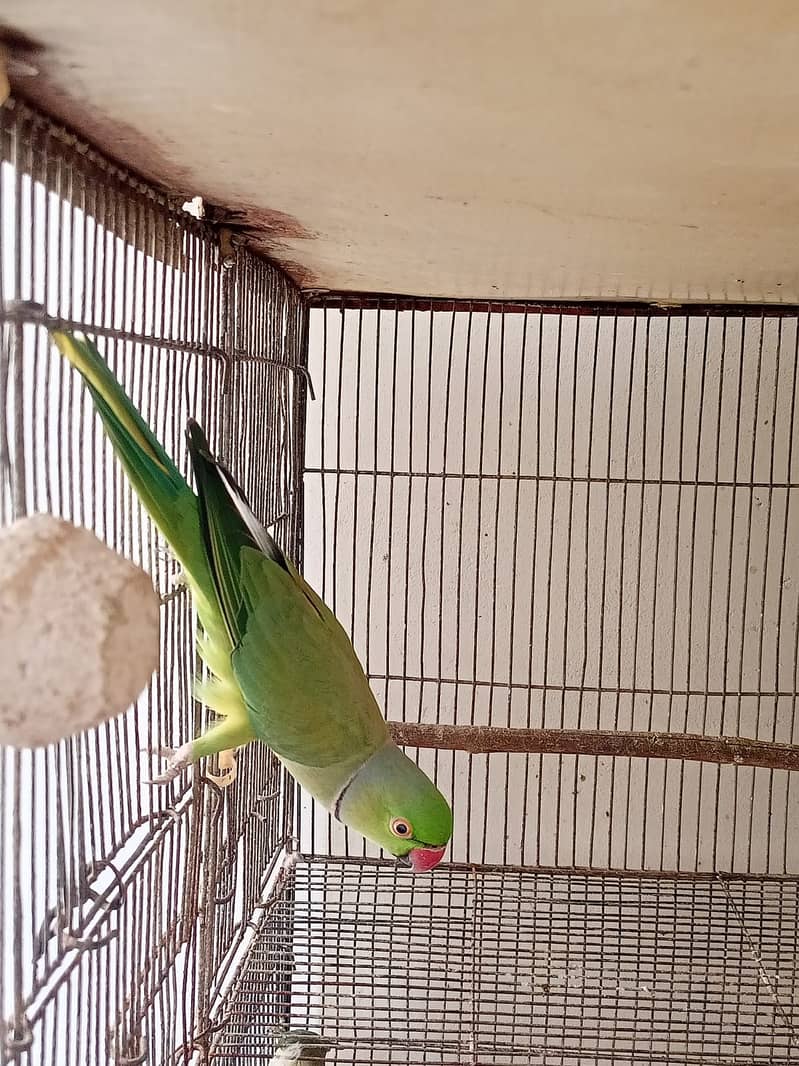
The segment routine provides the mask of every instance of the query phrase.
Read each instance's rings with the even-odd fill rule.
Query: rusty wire
[[[111,455],[82,384],[49,345],[45,327],[58,322],[90,333],[169,452],[187,470],[183,431],[188,415],[199,417],[281,543],[297,558],[300,550],[299,501],[304,315],[296,290],[284,276],[243,250],[223,269],[215,232],[18,100],[0,110],[0,281],[2,434],[2,521],[45,509],[87,527],[152,573],[162,600],[162,667],[136,709],[98,729],[42,751],[1,752],[0,919],[0,1001],[2,1060],[33,1066],[184,1061],[183,1047],[205,1044],[211,1003],[238,948],[269,871],[289,836],[292,797],[274,757],[257,745],[240,754],[236,784],[221,791],[199,770],[160,790],[145,784],[153,765],[142,749],[189,739],[206,716],[190,695],[195,664],[192,610],[168,555]]]

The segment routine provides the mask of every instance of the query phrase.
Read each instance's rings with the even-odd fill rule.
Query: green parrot
[[[197,648],[211,679],[196,682],[196,695],[221,717],[203,734],[167,754],[170,762],[156,783],[167,783],[199,758],[227,752],[256,739],[267,744],[301,786],[342,821],[417,872],[432,870],[441,860],[452,831],[452,813],[446,800],[421,770],[394,743],[349,638],[327,606],[300,575],[256,517],[232,476],[212,455],[200,425],[190,420],[186,435],[197,488],[196,495],[160,445],[93,344],[68,332],[52,331],[54,344],[82,375],[118,457],[142,503],[171,547],[192,595],[198,619]]]
[[[270,1061],[269,1066],[312,1066],[323,1062],[331,1049],[332,1045],[325,1043],[319,1035],[313,1031],[296,1029],[294,1030],[282,1030],[277,1037],[275,1054]]]

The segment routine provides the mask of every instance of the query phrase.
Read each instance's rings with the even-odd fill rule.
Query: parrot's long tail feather
[[[222,724],[217,722],[205,734],[179,749],[179,757],[168,770],[164,780],[178,772],[188,761],[247,743],[253,736],[244,704],[231,672],[230,648],[201,534],[198,498],[153,434],[96,348],[88,339],[62,331],[53,331],[52,337],[59,350],[81,374],[91,395],[108,437],[136,493],[179,561],[193,597],[201,625],[198,635],[198,650],[215,677],[197,684],[198,696],[227,720]]]
[[[164,536],[183,567],[194,592],[203,596],[214,595],[200,533],[197,497],[153,434],[96,348],[88,339],[61,331],[53,331],[52,337],[59,350],[84,378],[114,449],[142,503]]]

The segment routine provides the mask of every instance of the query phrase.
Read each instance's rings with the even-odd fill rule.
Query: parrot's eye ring
[[[403,818],[393,818],[390,824],[391,833],[400,838],[405,839],[412,837],[413,833],[413,829],[409,821]]]

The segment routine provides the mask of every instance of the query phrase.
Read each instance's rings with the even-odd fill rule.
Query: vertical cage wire
[[[725,316],[718,308],[660,314],[641,308],[540,310],[406,300],[331,297],[311,311],[309,360],[319,399],[308,407],[305,570],[348,628],[389,719],[414,722],[693,733],[797,742],[799,455],[797,448],[797,319],[795,308]],[[797,873],[798,787],[788,771],[653,760],[419,750],[418,759],[455,803],[455,861],[593,868]],[[302,810],[302,848],[312,854],[376,855],[306,800]]]
[[[207,712],[191,698],[195,666],[193,612],[175,565],[117,465],[80,380],[51,348],[44,323],[52,318],[96,336],[99,348],[181,470],[188,473],[183,431],[190,414],[201,420],[266,522],[292,557],[299,558],[302,442],[304,312],[296,289],[282,274],[242,249],[222,264],[215,232],[166,198],[18,100],[0,109],[0,401],[2,405],[0,515],[3,523],[44,510],[86,527],[152,574],[162,602],[161,668],[135,707],[107,724],[43,750],[0,750],[0,1053],[4,1061],[30,1065],[187,1061],[209,1044],[211,1007],[244,939],[247,922],[291,830],[292,798],[275,758],[255,744],[240,755],[236,783],[222,791],[198,769],[161,789],[145,784],[154,769],[147,747],[185,742],[204,724]]]

